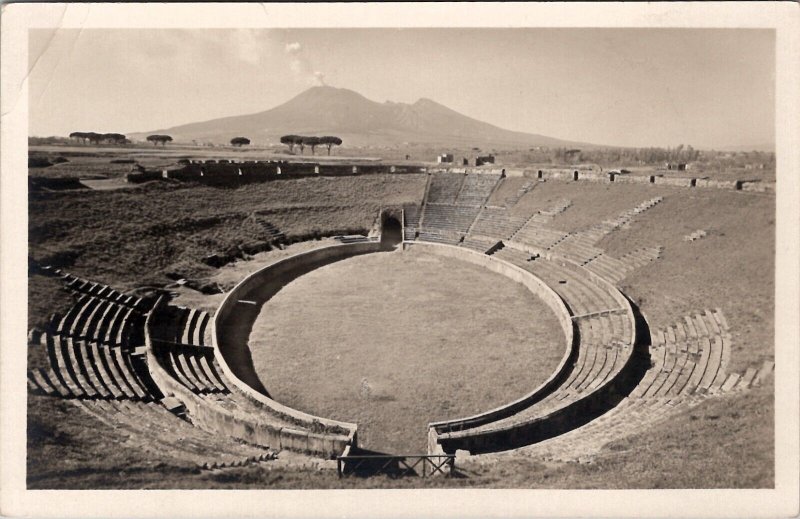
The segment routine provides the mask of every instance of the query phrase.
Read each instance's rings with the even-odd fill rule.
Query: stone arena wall
[[[523,445],[544,438],[554,430],[565,428],[597,409],[601,409],[610,401],[621,399],[622,387],[626,382],[620,375],[628,370],[634,360],[632,354],[627,360],[609,379],[606,383],[567,406],[531,420],[499,428],[478,431],[468,430],[467,427],[477,427],[509,416],[547,396],[561,381],[569,363],[575,359],[579,347],[573,328],[574,324],[565,306],[562,312],[556,312],[563,327],[570,327],[569,348],[561,363],[550,379],[525,397],[508,405],[465,419],[429,423],[428,440],[428,452],[432,454],[463,449],[476,452],[485,452]],[[451,255],[485,265],[514,279],[514,272],[519,269],[503,261],[471,251],[469,255],[458,247],[438,244],[425,244],[446,255]],[[615,287],[598,275],[584,269],[588,280],[611,293],[631,324],[631,334],[628,340],[631,345],[635,344],[636,335],[635,318],[629,303]],[[534,279],[554,295],[563,307],[560,297],[531,273],[530,278]],[[438,435],[454,428],[467,430],[448,433],[445,438]],[[536,293],[545,300],[550,299],[546,296]],[[501,269],[495,269],[496,265],[501,265]],[[415,242],[413,246],[421,245]]]
[[[533,404],[551,391],[566,374],[566,369],[577,353],[574,324],[564,303],[554,291],[534,275],[506,262],[472,250],[445,244],[414,242],[404,242],[404,248],[423,248],[428,252],[438,255],[457,259],[481,266],[522,284],[548,305],[555,314],[564,333],[565,339],[565,352],[557,368],[545,382],[528,394],[517,400],[494,409],[475,415],[459,419],[429,423],[429,438],[436,435],[430,432],[438,427],[473,427],[507,417]]]
[[[242,313],[240,300],[248,301],[254,299],[258,307],[278,292],[285,284],[299,276],[322,266],[357,255],[378,252],[382,248],[380,242],[361,242],[359,243],[333,245],[298,254],[281,260],[246,277],[227,294],[218,309],[212,322],[212,336],[216,359],[224,373],[237,389],[266,408],[306,425],[320,424],[329,427],[337,427],[350,431],[348,436],[355,442],[356,424],[337,421],[314,416],[285,406],[275,401],[256,389],[261,385],[253,368],[249,350],[246,342],[227,340],[223,329],[234,327],[249,330],[252,325]],[[250,317],[255,320],[256,313]]]
[[[329,459],[341,454],[345,448],[353,442],[355,435],[355,428],[347,434],[318,434],[275,425],[259,420],[259,416],[232,412],[209,400],[203,399],[185,387],[167,373],[161,366],[154,353],[151,337],[153,337],[152,318],[162,305],[166,305],[166,298],[161,297],[147,317],[145,323],[145,335],[147,362],[149,372],[154,381],[165,394],[174,396],[184,404],[194,423],[202,428],[246,441],[250,443],[276,449],[287,449],[299,452],[303,452]],[[230,391],[238,391],[234,386]]]

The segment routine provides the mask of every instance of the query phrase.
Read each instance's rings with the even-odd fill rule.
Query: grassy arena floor
[[[475,265],[413,249],[400,252],[371,254],[352,258],[318,269],[288,284],[263,307],[249,339],[255,367],[272,397],[287,405],[325,417],[358,422],[359,446],[384,452],[403,453],[425,452],[428,421],[471,415],[516,399],[540,385],[554,370],[564,354],[564,335],[552,311],[522,285]]]

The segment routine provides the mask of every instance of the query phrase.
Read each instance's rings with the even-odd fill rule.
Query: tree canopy
[[[231,144],[236,146],[249,145],[251,141],[247,138],[245,137],[234,137],[230,142]]]
[[[97,144],[101,142],[105,142],[117,144],[123,144],[129,142],[124,134],[116,133],[106,133],[102,134],[94,132],[73,132],[68,135],[72,139],[78,139],[85,143],[88,141]]]
[[[342,139],[335,136],[324,136],[320,138],[320,144],[327,146],[328,155],[330,155],[331,147],[335,145],[336,146],[342,145]]]
[[[321,144],[319,137],[311,136],[306,137],[302,137],[302,145],[311,147],[312,155],[314,155],[315,147]]]
[[[173,140],[171,136],[167,135],[163,135],[153,134],[155,135],[150,135],[145,139],[150,142],[152,142],[156,146],[159,142],[163,145]]]
[[[280,142],[288,146],[290,153],[293,153],[295,145],[299,147],[302,154],[306,146],[310,146],[313,154],[314,154],[316,146],[323,145],[327,147],[328,155],[330,155],[331,146],[337,146],[342,144],[342,139],[335,136],[325,136],[321,137],[311,136],[285,135],[280,138]]]

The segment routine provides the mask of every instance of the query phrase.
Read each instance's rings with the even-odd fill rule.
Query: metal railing
[[[455,467],[455,454],[430,455],[349,455],[337,457],[337,471],[339,477],[355,475],[363,477],[382,474],[393,478],[411,476],[426,477],[438,474],[449,476],[453,474]]]

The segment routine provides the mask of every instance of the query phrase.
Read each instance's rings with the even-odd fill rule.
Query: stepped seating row
[[[626,358],[630,344],[626,344],[631,334],[630,326],[626,324],[624,314],[615,314],[599,315],[577,319],[580,336],[580,347],[577,361],[573,370],[559,392],[554,398],[559,401],[579,396],[581,392],[594,389],[605,383],[613,373],[619,371]]]
[[[434,173],[431,178],[426,199],[427,203],[442,203],[451,204],[455,203],[456,198],[467,175],[454,173]]]
[[[538,181],[529,181],[524,183],[522,187],[511,197],[506,200],[505,206],[510,208],[514,206],[518,203],[520,199],[537,185]]]
[[[663,198],[657,197],[641,203],[633,209],[627,210],[616,217],[591,226],[583,230],[570,233],[562,233],[558,239],[549,240],[539,237],[543,233],[539,229],[531,236],[527,228],[534,225],[543,223],[542,218],[536,219],[542,215],[546,217],[548,213],[543,211],[531,218],[530,222],[513,238],[517,241],[549,250],[579,264],[586,264],[602,254],[603,250],[594,246],[600,239],[621,226],[626,224],[635,216],[659,203]],[[551,231],[551,236],[555,239],[556,233]]]
[[[685,316],[683,321],[652,334],[651,359],[654,368],[649,371],[631,395],[632,398],[642,398],[684,395],[695,393],[717,393],[721,391],[727,379],[725,369],[729,361],[731,350],[727,324],[721,311],[712,312],[706,309],[705,313],[692,316]]]
[[[500,175],[492,174],[467,174],[464,179],[463,183],[455,203],[459,205],[465,205],[480,206],[484,205],[500,179]]]
[[[423,230],[444,231],[454,233],[465,234],[481,209],[476,207],[461,206],[442,204],[427,204],[424,209],[421,225]]]
[[[101,344],[126,347],[141,344],[141,333],[137,334],[135,330],[140,329],[143,322],[143,315],[136,310],[134,306],[121,304],[87,294],[83,294],[63,317],[53,316],[50,322],[50,328],[53,333],[59,335]],[[138,340],[137,344],[132,343]]]
[[[664,420],[677,411],[690,408],[704,401],[709,395],[741,390],[762,383],[773,373],[774,361],[768,358],[758,367],[749,367],[743,375],[733,373],[727,374],[725,369],[730,356],[730,336],[727,332],[727,322],[720,310],[713,311],[706,310],[703,314],[685,316],[682,322],[653,333],[650,350],[651,366],[634,391],[612,410],[584,426],[530,448],[528,452],[554,460],[567,460],[595,454],[608,442],[630,435]]]
[[[216,363],[213,347],[206,345],[206,330],[210,321],[210,315],[206,312],[195,309],[166,305],[157,309],[151,319],[153,353],[161,366],[172,378],[197,395],[203,393],[230,392],[223,379],[221,369]]]
[[[483,253],[485,253],[494,247],[498,242],[498,240],[480,236],[469,235],[461,242],[461,246]]]
[[[63,279],[65,283],[65,287],[69,290],[79,294],[86,294],[94,297],[108,300],[117,304],[131,307],[142,313],[146,313],[150,308],[150,301],[135,296],[127,295],[108,286],[101,283],[97,283],[67,274]]]
[[[660,247],[647,247],[630,252],[619,259],[615,258],[604,253],[586,262],[584,266],[591,271],[604,278],[616,283],[620,281],[631,271],[641,267],[659,258],[662,250]]]
[[[590,280],[587,274],[578,267],[567,264],[563,264],[540,257],[532,261],[528,261],[532,255],[508,246],[498,251],[494,255],[526,270],[537,276],[561,296],[573,315],[582,315],[619,310],[620,306],[617,300],[608,288],[596,284]]]
[[[50,368],[33,370],[28,374],[30,387],[33,391],[66,398],[111,399],[126,399],[148,401],[160,398],[160,393],[151,380],[141,350],[126,350],[120,347],[112,347],[56,335],[47,332],[44,334]]]
[[[543,216],[548,217],[551,219],[557,215],[563,212],[572,205],[572,201],[568,199],[560,199],[551,207],[539,211],[539,214]]]
[[[457,233],[452,233],[444,231],[424,229],[420,229],[417,240],[423,241],[453,245],[458,245],[461,241],[461,234]]]
[[[588,463],[606,444],[635,434],[653,426],[667,419],[679,409],[688,409],[701,403],[705,397],[698,395],[689,395],[679,399],[667,397],[640,399],[624,398],[610,411],[580,427],[537,444],[526,447],[522,450],[526,455],[539,457],[548,461],[566,462],[576,460]]]
[[[404,216],[404,240],[414,240],[419,227],[421,212],[419,205],[407,205],[403,206]]]
[[[634,216],[638,215],[661,202],[664,198],[659,196],[641,203],[632,209],[624,211],[614,218],[606,220],[591,226],[586,229],[572,233],[570,235],[577,235],[582,243],[589,246],[593,245],[605,236],[622,226],[628,224]]]
[[[527,218],[510,215],[506,209],[494,207],[484,207],[479,214],[470,230],[470,234],[480,235],[490,237],[496,237],[500,239],[507,239],[516,233],[526,222]]]
[[[266,241],[270,241],[281,240],[286,238],[285,234],[277,227],[272,223],[261,218],[256,214],[256,220],[263,230],[265,235],[264,237]]]
[[[618,228],[630,222],[633,217],[653,207],[662,201],[663,197],[659,196],[645,201],[633,208],[620,213],[616,218],[603,221],[603,222],[593,227],[594,232],[597,233],[597,241],[605,235]]]
[[[204,469],[234,467],[269,461],[276,458],[276,452],[270,448],[246,444],[226,436],[211,433],[178,419],[162,406],[153,402],[146,403],[119,401],[73,401],[80,409],[105,424],[124,433],[127,437],[125,444],[136,450],[151,453],[160,459],[193,464]]]
[[[230,392],[223,380],[221,369],[216,362],[212,348],[199,348],[181,347],[181,345],[170,345],[163,343],[157,343],[155,354],[158,361],[168,374],[192,392],[197,394],[218,393],[226,393]]]
[[[179,343],[197,346],[206,346],[206,341],[205,336],[208,325],[210,321],[210,316],[207,312],[198,310],[193,308],[189,309],[183,308],[182,317],[183,324]]]
[[[601,255],[604,251],[592,245],[598,241],[592,236],[585,233],[575,233],[567,236],[563,239],[551,246],[549,250],[574,262],[580,264],[584,264]]]
[[[526,224],[513,235],[512,239],[517,242],[542,250],[547,250],[557,243],[565,238],[569,234],[562,231],[555,230],[544,226],[540,223],[529,220]]]

